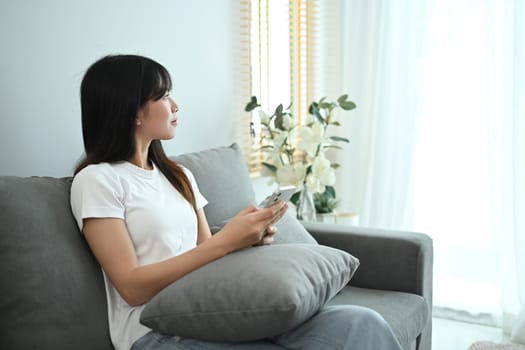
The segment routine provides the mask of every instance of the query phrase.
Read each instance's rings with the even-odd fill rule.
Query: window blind
[[[250,39],[244,50],[249,52],[244,54],[242,63],[247,66],[240,71],[249,72],[249,76],[242,77],[242,87],[249,85],[242,110],[252,95],[257,96],[262,109],[271,114],[280,103],[285,107],[292,103],[292,113],[300,125],[308,114],[308,106],[317,96],[317,82],[319,74],[320,50],[319,28],[320,24],[320,0],[240,0],[240,6],[249,23],[243,23],[242,35]],[[249,170],[255,177],[259,174],[264,155],[261,151],[260,126],[258,111],[249,116],[246,112],[242,123],[245,129],[241,138],[244,152],[247,156]],[[299,143],[297,138],[293,143]]]
[[[235,126],[235,140],[239,143],[251,172],[252,172],[251,165],[258,163],[256,146],[253,142],[250,131],[251,118],[244,110],[245,105],[252,95],[252,80],[251,59],[252,55],[251,50],[251,18],[252,0],[240,0],[234,3],[233,12],[237,15],[232,17],[235,19],[233,34],[233,59],[236,60],[234,75],[236,81],[234,94],[233,113],[235,113],[237,122]]]

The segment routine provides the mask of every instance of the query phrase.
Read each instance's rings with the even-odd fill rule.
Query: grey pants
[[[314,316],[299,326],[279,336],[263,341],[244,343],[219,343],[165,335],[153,332],[147,334],[134,343],[131,350],[265,350],[291,349],[304,350],[401,350],[400,345],[385,320],[375,311],[363,307],[347,305],[343,306],[328,306],[323,308]]]

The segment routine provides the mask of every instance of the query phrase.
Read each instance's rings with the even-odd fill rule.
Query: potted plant
[[[297,208],[298,219],[315,220],[316,213],[332,213],[337,206],[336,192],[334,186],[336,180],[335,171],[339,164],[331,162],[326,156],[327,149],[341,149],[340,143],[348,143],[349,139],[339,136],[329,136],[326,131],[332,127],[337,127],[341,125],[336,114],[336,110],[349,111],[357,107],[354,102],[348,100],[348,95],[344,94],[335,101],[327,101],[325,97],[311,103],[308,109],[308,115],[303,125],[298,125],[291,112],[291,103],[286,109],[280,103],[271,114],[261,109],[256,96],[252,96],[244,111],[251,112],[259,107],[259,115],[262,128],[260,137],[261,149],[266,155],[266,159],[262,162],[263,170],[262,175],[270,178],[272,182],[276,182],[280,185],[294,185],[299,190],[290,198]]]

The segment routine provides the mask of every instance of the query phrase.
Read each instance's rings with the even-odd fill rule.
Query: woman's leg
[[[310,319],[296,328],[280,336],[273,338],[272,341],[288,349],[307,350],[401,350],[399,343],[386,321],[376,312],[370,309],[357,306],[346,305],[342,306],[326,306]]]
[[[267,341],[261,341],[245,343],[231,343],[209,342],[195,339],[185,338],[174,336],[163,335],[155,332],[150,332],[135,342],[131,350],[282,350],[285,348]]]
[[[376,311],[358,306],[329,306],[322,309],[314,316],[296,328],[270,340],[246,343],[225,343],[211,342],[174,336],[168,336],[153,332],[148,333],[133,345],[132,350],[277,350],[281,349],[306,350],[401,350],[400,345],[385,320]]]

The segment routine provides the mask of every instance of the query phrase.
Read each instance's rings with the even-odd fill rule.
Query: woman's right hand
[[[287,202],[281,201],[268,208],[258,208],[254,206],[249,206],[234,217],[215,235],[217,239],[221,239],[229,247],[230,252],[247,247],[251,246],[260,242],[267,233],[267,228],[279,220],[284,214],[288,207]]]

